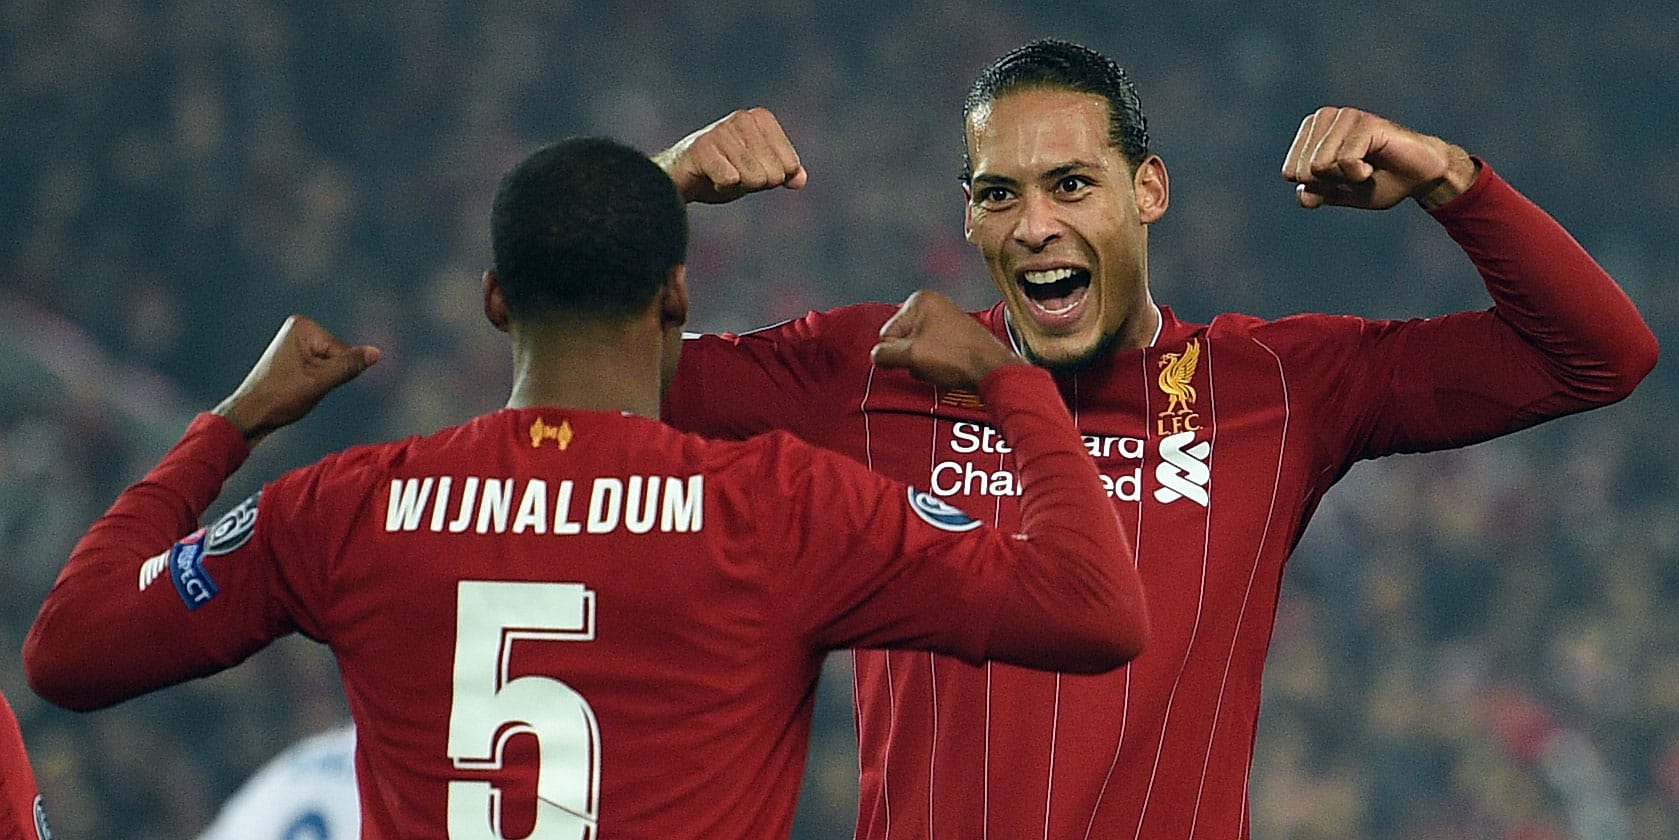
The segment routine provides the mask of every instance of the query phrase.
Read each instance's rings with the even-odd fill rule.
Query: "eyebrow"
[[[1019,182],[1012,178],[1004,176],[986,173],[980,173],[973,176],[972,183],[977,186],[981,185],[988,186],[1018,187]]]
[[[1073,160],[1054,167],[1041,173],[1035,180],[1042,181],[1054,181],[1071,174],[1099,168],[1093,164],[1080,160]],[[990,173],[978,173],[971,179],[974,185],[1012,187],[1018,187],[1019,183],[1015,178]]]
[[[1099,168],[1095,165],[1081,160],[1074,160],[1051,169],[1040,175],[1039,180],[1046,181],[1054,181],[1076,172]]]

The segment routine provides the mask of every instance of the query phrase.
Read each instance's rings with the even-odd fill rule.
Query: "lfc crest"
[[[1193,384],[1203,349],[1198,340],[1190,340],[1182,352],[1163,354],[1159,361],[1158,385],[1168,399],[1165,407],[1156,417],[1160,461],[1155,468],[1155,476],[1160,485],[1154,492],[1155,499],[1163,504],[1186,499],[1204,507],[1209,505],[1210,461],[1212,446],[1211,440],[1197,440],[1197,434],[1202,428],[1200,415],[1194,409],[1199,395]]]
[[[1165,409],[1158,413],[1156,432],[1162,436],[1188,431],[1199,431],[1199,416],[1193,409],[1198,396],[1192,382],[1196,373],[1200,357],[1200,344],[1192,339],[1181,353],[1166,353],[1159,360],[1160,371],[1157,382],[1161,390],[1169,398]]]

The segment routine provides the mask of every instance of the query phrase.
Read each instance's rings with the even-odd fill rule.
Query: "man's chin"
[[[1100,337],[1092,343],[1087,340],[1078,342],[1059,342],[1055,350],[1041,355],[1034,349],[1030,340],[1019,342],[1028,361],[1057,373],[1075,373],[1091,366],[1106,358],[1112,351],[1118,339],[1118,331]]]

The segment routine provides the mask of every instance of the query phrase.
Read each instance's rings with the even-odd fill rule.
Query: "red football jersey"
[[[1128,667],[1099,676],[1045,674],[999,664],[976,666],[928,653],[857,651],[855,661],[861,774],[858,837],[879,840],[1006,838],[1233,838],[1249,834],[1247,778],[1259,713],[1261,681],[1284,564],[1323,493],[1358,460],[1469,444],[1624,397],[1655,362],[1655,340],[1624,293],[1551,218],[1485,168],[1470,191],[1433,213],[1481,271],[1496,307],[1405,323],[1308,314],[1271,322],[1230,314],[1201,325],[1181,321],[1167,309],[1153,344],[1056,379],[1136,550],[1154,629],[1148,649]],[[893,309],[859,304],[742,335],[690,337],[665,410],[670,423],[710,435],[731,438],[780,428],[853,457],[884,474],[917,484],[1005,531],[1018,523],[1021,483],[1015,454],[986,421],[976,394],[940,392],[898,373],[872,368],[862,353]],[[975,316],[1008,340],[1002,304]]]
[[[4,695],[0,693],[0,840],[47,840],[50,836],[38,787],[14,712]]]
[[[1075,667],[1113,648],[1114,633],[1141,632],[1142,601],[1129,552],[1065,539],[1066,521],[1110,523],[1115,541],[1125,541],[1047,374],[1026,365],[1001,368],[983,383],[1040,486],[1020,534],[996,532],[931,497],[780,433],[741,443],[715,443],[633,415],[547,408],[507,409],[429,436],[349,450],[283,476],[218,521],[183,538],[248,451],[237,431],[222,418],[203,414],[149,477],[128,490],[78,545],[25,642],[25,660],[37,690],[57,703],[90,708],[233,665],[277,637],[296,631],[330,645],[338,660],[355,726],[365,838],[765,838],[789,833],[806,750],[815,682],[826,651],[853,646],[915,645],[974,663],[989,655]]]

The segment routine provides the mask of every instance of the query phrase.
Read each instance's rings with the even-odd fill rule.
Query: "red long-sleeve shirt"
[[[632,415],[545,408],[504,410],[430,436],[353,449],[282,476],[205,532],[196,523],[248,450],[225,419],[204,414],[146,479],[127,490],[78,544],[25,641],[25,666],[35,690],[59,705],[88,709],[234,665],[272,640],[295,631],[327,643],[336,654],[357,732],[364,838],[543,836],[643,838],[785,837],[792,823],[819,667],[826,651],[855,645],[920,647],[974,663],[989,657],[1082,671],[1112,668],[1136,653],[1147,627],[1131,552],[1047,373],[1018,364],[997,370],[983,384],[997,422],[1021,453],[1023,479],[1031,488],[1019,529],[995,531],[921,493],[781,433],[741,443],[714,443]]]
[[[1470,190],[1432,213],[1480,270],[1495,306],[1489,309],[1405,322],[1308,314],[1274,321],[1226,314],[1205,325],[1181,321],[1167,308],[1152,346],[1119,352],[1057,381],[1136,549],[1155,630],[1149,649],[1127,668],[1097,676],[1044,674],[1002,665],[975,666],[929,653],[858,651],[855,660],[861,779],[858,837],[873,840],[1008,838],[1246,838],[1250,822],[1246,783],[1259,712],[1261,681],[1283,566],[1323,493],[1358,460],[1469,444],[1623,398],[1655,364],[1656,341],[1627,297],[1564,229],[1485,166]],[[918,484],[1005,531],[1020,521],[1018,455],[998,439],[973,394],[941,393],[897,373],[873,368],[856,349],[870,344],[891,307],[860,304],[744,334],[689,339],[664,414],[676,426],[723,438],[781,429],[851,456],[884,475]],[[1007,340],[1003,306],[974,315]]]
[[[0,840],[46,840],[48,833],[45,814],[38,787],[14,712],[4,695],[0,693]]]

